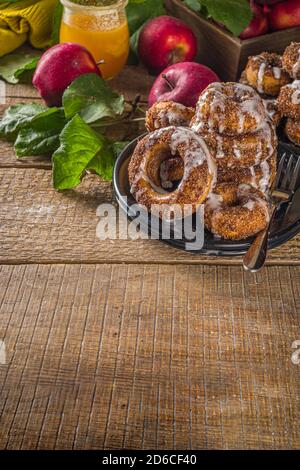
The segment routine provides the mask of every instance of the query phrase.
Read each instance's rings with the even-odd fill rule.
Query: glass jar
[[[92,54],[99,65],[103,78],[108,79],[112,78],[120,72],[126,63],[129,51],[129,32],[125,8],[129,0],[97,0],[95,1],[83,0],[79,3],[75,3],[69,0],[60,0],[63,6],[63,13],[60,31],[60,43],[71,42],[80,44],[88,49]]]

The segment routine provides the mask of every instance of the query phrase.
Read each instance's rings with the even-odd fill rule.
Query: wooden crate
[[[199,61],[212,68],[219,76],[223,81],[236,81],[239,77],[245,66],[249,56],[258,54],[264,51],[282,53],[288,44],[294,41],[300,41],[300,27],[292,28],[267,34],[259,37],[246,40],[242,40],[234,36],[229,32],[213,22],[203,18],[183,4],[181,0],[165,0],[167,11],[172,15],[182,19],[192,28],[198,39]]]

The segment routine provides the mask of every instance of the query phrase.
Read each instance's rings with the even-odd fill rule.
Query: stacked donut
[[[131,191],[137,201],[146,206],[150,212],[152,204],[192,204],[194,211],[200,204],[205,203],[205,223],[207,229],[217,236],[228,239],[244,239],[257,233],[265,227],[269,218],[268,192],[276,173],[276,154],[277,142],[275,126],[267,114],[262,99],[251,87],[236,83],[213,83],[200,95],[196,110],[171,102],[157,103],[150,108],[146,117],[146,127],[149,132],[138,144],[133,153],[128,169]]]
[[[286,71],[293,80],[292,83],[286,85],[281,88],[278,100],[278,105],[282,114],[286,119],[284,126],[285,132],[288,138],[296,145],[300,145],[300,43],[291,43],[286,49],[282,58],[283,66]]]
[[[278,104],[277,98],[282,87],[286,85],[290,82],[290,77],[286,70],[283,67],[283,61],[281,56],[275,53],[264,52],[259,55],[249,57],[246,67],[241,76],[240,82],[251,86],[258,92],[263,100],[266,110],[276,126],[278,126],[282,116]]]
[[[253,88],[243,84],[230,83],[215,83],[211,85],[200,95],[197,105],[195,115],[191,122],[191,128],[203,138],[213,153],[218,169],[217,184],[207,199],[205,206],[205,218],[207,228],[216,235],[228,239],[242,239],[255,234],[264,228],[268,219],[268,209],[267,194],[275,176],[277,140],[275,126],[267,114],[262,100]]]
[[[300,43],[292,42],[285,50],[282,56],[274,53],[263,52],[260,55],[249,57],[246,67],[241,76],[240,82],[249,85],[255,89],[263,99],[267,112],[277,127],[281,121],[281,117],[285,118],[283,126],[286,135],[295,145],[300,145]]]

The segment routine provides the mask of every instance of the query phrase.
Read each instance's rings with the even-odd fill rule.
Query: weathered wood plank
[[[217,449],[277,449],[300,448],[299,366],[291,362],[292,342],[299,338],[299,310],[300,267],[269,267],[257,275],[250,275],[235,267],[82,265],[24,265],[0,267],[0,338],[6,345],[6,364],[0,366],[1,385],[0,402],[1,423],[0,447],[11,449],[98,449],[102,448]]]
[[[53,189],[50,171],[40,169],[2,168],[0,172],[0,242],[1,246],[0,263],[78,262],[99,263],[111,262],[120,263],[185,263],[198,264],[207,263],[240,264],[240,259],[232,258],[218,258],[185,253],[154,240],[99,240],[96,235],[96,230],[99,219],[96,213],[98,205],[111,202],[116,204],[110,182],[104,182],[94,175],[89,175],[77,189],[60,192]],[[300,236],[279,248],[269,252],[269,263],[300,264]]]

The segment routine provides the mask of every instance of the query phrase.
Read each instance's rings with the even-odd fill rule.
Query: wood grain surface
[[[300,336],[298,321],[300,275],[298,267],[270,267],[258,275],[244,274],[239,268],[187,266],[45,265],[2,266],[0,270],[1,318],[0,336],[6,344],[7,365],[0,368],[1,384],[0,408],[2,412],[0,444],[2,448],[85,449],[144,448],[148,449],[249,448],[269,449],[296,448],[300,445],[299,368],[291,362],[292,342]],[[285,291],[282,296],[283,278]]]
[[[110,182],[103,182],[97,176],[89,175],[77,189],[59,192],[52,188],[51,172],[44,169],[0,168],[0,216],[1,220],[0,231],[0,243],[3,248],[0,252],[0,262],[13,263],[83,262],[94,263],[112,262],[117,263],[159,263],[176,264],[181,263],[196,264],[217,263],[241,265],[241,259],[230,257],[219,258],[188,253],[168,246],[156,240],[99,240],[96,234],[97,225],[101,219],[97,216],[97,207],[102,203],[115,202]],[[286,244],[269,252],[268,264],[300,264],[300,235]]]
[[[300,238],[296,238],[280,248],[270,252],[269,266],[257,275],[243,273],[239,259],[224,259],[186,254],[155,241],[100,241],[96,236],[97,218],[96,209],[100,203],[114,201],[111,184],[91,175],[76,190],[59,192],[52,189],[50,160],[43,158],[16,160],[11,145],[0,141],[0,342],[0,449],[239,449],[295,449],[300,447],[299,365],[292,363],[293,341],[299,340]],[[115,85],[130,100],[139,92],[145,101],[152,78],[140,67],[126,69]],[[8,104],[37,100],[37,94],[29,85],[8,86]]]

